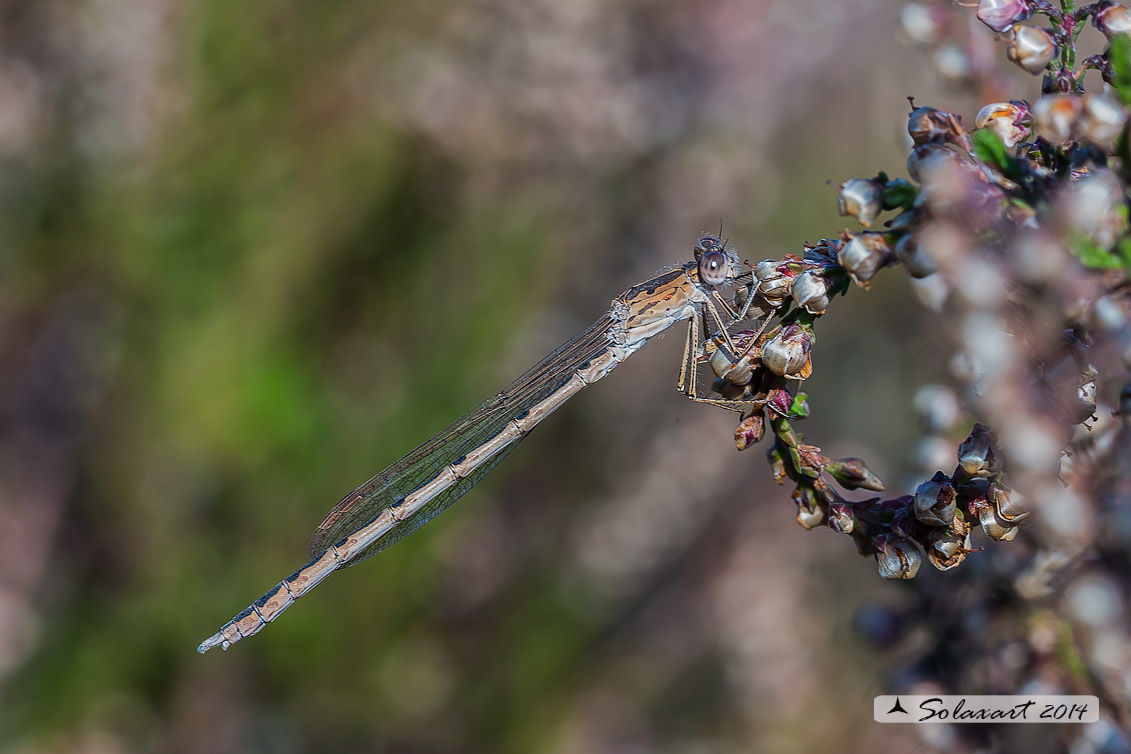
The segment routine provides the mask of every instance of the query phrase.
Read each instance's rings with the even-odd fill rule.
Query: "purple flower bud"
[[[873,491],[883,491],[885,487],[881,479],[869,470],[865,462],[861,459],[853,457],[848,457],[829,462],[825,466],[825,470],[843,487],[848,490],[865,489]]]
[[[1122,34],[1131,34],[1131,12],[1125,7],[1117,3],[1113,3],[1098,12],[1094,17],[1094,24],[1107,38],[1110,43],[1115,36]]]
[[[1000,33],[1006,32],[1016,23],[1028,19],[1032,13],[1028,3],[1024,0],[981,0],[978,5],[977,18],[994,31]]]
[[[939,470],[932,479],[919,485],[915,492],[914,498],[915,516],[919,521],[932,526],[949,526],[954,519],[956,508],[957,493],[949,477]]]
[[[915,543],[909,540],[888,534],[880,534],[872,541],[876,551],[875,556],[880,576],[887,580],[898,580],[914,578],[918,571],[922,561],[922,556]]]
[[[886,235],[879,233],[862,233],[854,236],[842,246],[838,255],[838,261],[856,285],[868,289],[871,280],[878,270],[890,264],[894,259],[894,252]]]
[[[741,451],[755,444],[763,438],[765,431],[765,416],[760,410],[745,418],[742,419],[735,431],[735,441],[737,449]]]
[[[1072,140],[1076,130],[1076,125],[1083,107],[1082,98],[1078,95],[1068,94],[1042,96],[1033,107],[1033,113],[1036,133],[1054,144],[1065,144]]]
[[[773,373],[791,379],[806,380],[812,372],[810,352],[815,339],[810,328],[792,324],[786,326],[775,336],[762,347],[762,364]]]
[[[838,213],[842,216],[851,216],[863,225],[868,226],[873,222],[883,209],[884,201],[882,184],[878,181],[873,179],[852,179],[841,184],[837,203]]]
[[[812,314],[822,314],[826,311],[829,304],[829,282],[819,270],[807,270],[799,275],[793,280],[791,288],[792,297],[797,306]]]
[[[998,102],[985,105],[978,113],[975,119],[975,127],[980,129],[985,128],[995,132],[1007,148],[1012,148],[1029,137],[1031,132],[1032,115],[1028,103],[1022,100],[1014,100],[1007,102]]]
[[[971,477],[986,477],[996,474],[1002,470],[1002,463],[1000,454],[997,448],[997,438],[990,428],[980,423],[975,423],[971,432],[965,440],[959,445],[957,453],[958,462],[963,471]]]

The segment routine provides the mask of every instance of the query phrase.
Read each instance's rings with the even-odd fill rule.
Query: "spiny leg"
[[[713,405],[726,409],[742,413],[751,405],[749,401],[737,401],[720,398],[701,397],[698,393],[698,370],[699,358],[705,354],[705,340],[700,341],[700,333],[706,324],[700,312],[689,323],[687,336],[677,388],[687,397],[695,402]]]

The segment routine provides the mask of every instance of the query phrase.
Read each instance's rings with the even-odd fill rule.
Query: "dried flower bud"
[[[977,18],[995,32],[1002,33],[1010,30],[1015,23],[1028,19],[1032,13],[1028,3],[1023,0],[981,0],[978,5]]]
[[[1036,133],[1054,144],[1065,144],[1072,140],[1083,105],[1081,96],[1071,94],[1042,96],[1032,108]]]
[[[776,308],[780,306],[790,294],[791,278],[777,269],[781,263],[776,260],[765,260],[755,265],[754,276],[758,281],[757,290],[764,300]]]
[[[784,458],[781,446],[775,442],[767,451],[767,460],[770,465],[773,478],[779,485],[782,484],[787,475]]]
[[[819,270],[807,270],[799,275],[793,280],[791,288],[792,296],[797,306],[812,314],[824,314],[829,304],[829,282]]]
[[[849,490],[864,489],[874,491],[883,491],[885,487],[883,481],[868,469],[866,463],[861,459],[853,457],[848,457],[828,462],[824,468],[844,489]]]
[[[812,366],[810,352],[815,339],[810,328],[790,323],[762,347],[762,364],[773,373],[790,379],[807,379],[812,371]]]
[[[760,410],[742,419],[735,431],[735,440],[737,449],[741,451],[759,442],[765,434],[765,416]]]
[[[875,179],[851,179],[840,185],[837,206],[840,216],[851,216],[863,225],[868,226],[873,222],[884,208],[883,185]]]
[[[921,145],[931,142],[941,141],[954,135],[954,127],[950,114],[928,106],[923,106],[916,109],[909,115],[908,132],[916,145]]]
[[[1010,35],[1007,51],[1007,58],[1032,75],[1040,74],[1057,53],[1057,47],[1051,35],[1043,29],[1030,26],[1020,26],[1013,29]]]
[[[948,526],[954,519],[956,508],[957,492],[947,475],[939,470],[932,479],[919,485],[915,492],[914,499],[915,516],[920,522],[934,526]]]
[[[1110,43],[1115,36],[1122,34],[1131,34],[1131,11],[1119,4],[1114,3],[1096,13],[1093,20],[1096,27],[1105,35]]]
[[[1019,521],[1026,517],[1029,512],[1026,506],[1024,496],[1018,492],[1002,484],[996,482],[990,485],[987,495],[987,499],[996,511],[998,518],[1008,523]]]
[[[895,249],[896,259],[905,266],[909,275],[914,278],[925,278],[938,271],[938,267],[927,252],[913,239],[912,235],[908,234],[902,237],[897,243]]]
[[[978,113],[975,119],[975,127],[980,129],[985,128],[994,132],[1007,148],[1012,148],[1029,137],[1031,131],[1032,115],[1028,103],[1021,100],[1014,100],[1007,102],[998,102],[985,105]]]
[[[879,573],[884,580],[898,580],[914,578],[918,571],[922,561],[922,555],[914,543],[910,540],[887,534],[882,534],[875,537],[873,544],[876,550],[875,557],[877,562]]]
[[[838,261],[856,285],[867,288],[877,271],[891,263],[894,258],[894,252],[886,235],[879,233],[861,233],[852,237],[839,251]]]
[[[1102,91],[1086,94],[1083,98],[1083,108],[1077,126],[1080,137],[1099,147],[1106,148],[1112,144],[1122,131],[1128,117],[1127,112],[1109,88]]]
[[[1084,236],[1095,244],[1104,248],[1110,248],[1123,233],[1127,223],[1123,188],[1119,181],[1109,170],[1099,169],[1068,185],[1060,194],[1058,205],[1058,216],[1067,227]]]
[[[942,571],[946,571],[958,566],[964,561],[967,553],[971,551],[970,528],[959,512],[950,526],[933,530],[928,534],[926,542],[926,550],[928,559],[935,568]]]
[[[996,447],[997,443],[997,437],[990,428],[980,423],[976,423],[968,437],[959,445],[957,453],[959,465],[965,473],[972,477],[987,477],[999,473],[1002,469],[1002,463],[1000,454]]]
[[[978,500],[970,503],[970,511],[978,519],[984,533],[995,541],[1010,541],[1015,538],[1019,530],[1017,526],[1009,526],[998,518],[994,507],[984,500]]]

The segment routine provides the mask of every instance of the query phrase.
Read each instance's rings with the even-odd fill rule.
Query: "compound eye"
[[[715,286],[725,284],[727,277],[727,259],[724,253],[716,249],[702,252],[699,258],[698,267],[700,280],[705,284]]]

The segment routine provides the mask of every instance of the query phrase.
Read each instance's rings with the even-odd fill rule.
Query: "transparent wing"
[[[613,321],[606,315],[582,333],[556,350],[516,380],[507,388],[345,496],[326,516],[314,533],[309,548],[312,557],[318,556],[328,548],[370,523],[386,509],[399,504],[407,495],[442,472],[446,467],[503,430],[507,424],[553,393],[571,378],[575,370],[605,351],[609,344],[607,334]],[[458,480],[349,561],[349,566],[373,556],[411,533],[453,504],[492,470],[516,447],[516,440],[466,477]]]

